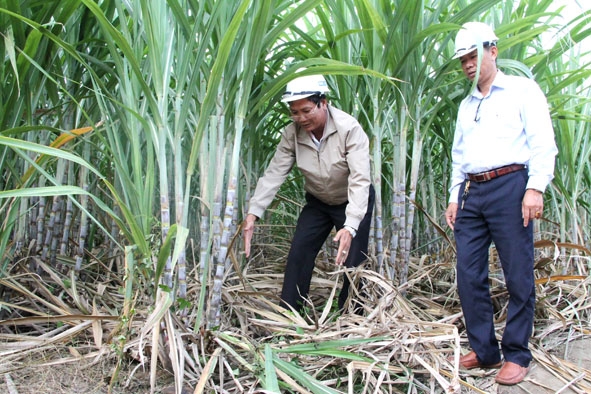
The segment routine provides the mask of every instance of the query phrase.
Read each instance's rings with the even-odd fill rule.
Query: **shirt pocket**
[[[500,140],[510,142],[514,141],[519,137],[523,130],[523,124],[519,110],[516,108],[502,108],[487,115],[489,116],[488,123],[492,125],[494,136]]]

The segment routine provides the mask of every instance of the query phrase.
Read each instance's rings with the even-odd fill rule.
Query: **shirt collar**
[[[508,87],[510,83],[506,74],[501,71],[497,69],[497,72],[494,79],[489,91],[488,95],[490,95],[494,89],[504,89]],[[473,89],[472,96],[480,100],[484,98],[478,89]]]
[[[492,85],[491,88],[497,88],[504,89],[508,87],[510,83],[509,79],[506,74],[499,70],[497,70],[497,73],[494,80]]]
[[[313,146],[318,148],[318,145],[313,141],[313,137],[311,133],[301,128],[294,123],[296,130],[297,134],[298,142],[305,145]],[[325,140],[329,135],[337,131],[336,125],[332,115],[330,105],[327,105],[327,115],[323,135],[321,140]]]

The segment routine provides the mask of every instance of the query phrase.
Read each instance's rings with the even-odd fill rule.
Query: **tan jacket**
[[[248,212],[260,218],[272,200],[295,163],[305,178],[304,189],[318,199],[329,205],[339,205],[347,202],[345,225],[357,229],[367,210],[370,183],[370,166],[369,141],[367,136],[357,120],[350,115],[329,105],[326,125],[322,142],[318,151],[312,140],[310,133],[301,129],[294,123],[287,126],[273,158],[264,174],[259,180],[253,196],[250,200]]]

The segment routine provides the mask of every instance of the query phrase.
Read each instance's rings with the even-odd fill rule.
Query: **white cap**
[[[291,81],[287,85],[286,90],[280,101],[287,102],[294,101],[318,94],[326,94],[329,90],[326,81],[322,75],[311,75],[297,78]]]
[[[498,39],[493,30],[489,25],[479,22],[468,22],[463,25],[456,35],[455,44],[455,52],[454,59],[461,57],[477,49],[478,45],[486,46],[495,45]]]

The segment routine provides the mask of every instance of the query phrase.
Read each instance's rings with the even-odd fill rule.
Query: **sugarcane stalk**
[[[214,189],[212,212],[212,249],[213,283],[212,287],[210,291],[208,308],[207,327],[211,328],[219,326],[221,305],[222,301],[222,288],[225,269],[225,261],[227,250],[222,246],[223,227],[223,223],[221,215],[222,209],[223,177],[218,177]],[[211,116],[211,132],[216,135],[217,144],[209,147],[216,152],[216,169],[218,174],[223,174],[225,171],[225,148],[222,144],[224,132],[223,116]]]
[[[55,199],[55,203],[52,209],[52,213],[54,217],[54,222],[52,230],[50,249],[49,261],[51,266],[55,266],[56,262],[57,251],[57,247],[60,240],[60,233],[62,230],[62,221],[61,219],[63,211],[62,208],[64,206],[63,202],[63,198],[59,197],[60,198]],[[61,268],[60,266],[55,268]]]
[[[45,219],[45,215],[46,199],[43,197],[39,197],[38,204],[38,208],[36,218],[37,237],[36,240],[36,253],[38,253],[42,250],[43,246],[43,239]],[[44,187],[44,178],[41,177],[39,180],[39,187]]]
[[[73,206],[72,199],[68,198],[66,201],[66,208],[63,229],[60,247],[60,256],[66,256],[68,252],[68,245],[69,241],[72,222],[73,210]],[[72,162],[68,162],[68,184],[73,184],[73,174],[74,170]]]
[[[400,134],[395,142],[395,151],[398,155],[394,157],[396,165],[394,167],[392,185],[393,185],[392,206],[392,226],[390,265],[389,269],[393,279],[397,280],[400,285],[402,282],[399,273],[404,271],[404,267],[405,263],[401,257],[401,250],[403,250],[403,245],[405,226],[406,175],[407,126],[406,121],[406,115],[402,113],[399,120],[401,125]]]
[[[38,231],[37,226],[37,222],[39,207],[39,197],[35,196],[28,199],[30,209],[27,211],[29,212],[28,225],[28,240],[30,241],[32,240],[36,242],[37,238]]]
[[[175,139],[174,161],[175,183],[175,210],[176,222],[178,226],[184,226],[185,207],[184,204],[184,190],[183,179],[185,172],[182,160],[183,159],[182,148],[182,140],[180,135],[177,135]],[[178,256],[177,264],[178,296],[182,299],[186,299],[187,295],[186,261],[186,251],[183,247]],[[186,315],[187,311],[184,307],[181,312],[182,315]]]
[[[206,294],[209,281],[211,262],[212,243],[211,224],[212,214],[211,209],[213,197],[211,191],[210,183],[213,182],[213,177],[205,176],[199,177],[200,185],[200,202],[199,207],[201,215],[200,226],[200,239],[199,260],[197,270],[197,278],[199,278],[199,290],[197,304],[197,309],[194,328],[196,330],[200,329],[204,315]],[[207,174],[207,169],[209,166],[211,152],[209,148],[210,140],[209,135],[207,132],[203,137],[202,143],[200,147],[199,164],[200,174]]]
[[[85,255],[86,241],[88,234],[89,221],[87,216],[88,204],[88,197],[85,193],[80,196],[80,202],[81,208],[78,229],[79,227],[78,239],[75,258],[75,266],[74,268],[75,272],[80,272]],[[88,182],[88,170],[83,166],[79,171],[79,184],[81,184],[84,191],[88,191],[89,187]]]
[[[45,234],[43,244],[41,257],[41,261],[48,262],[50,251],[50,245],[52,241],[54,233],[55,215],[56,217],[57,206],[59,203],[59,199],[56,195],[52,199],[52,208],[49,214],[49,218],[46,223],[44,230]]]
[[[372,223],[372,229],[374,236],[369,238],[375,243],[375,254],[377,262],[377,271],[383,274],[384,253],[383,230],[382,217],[383,213],[382,202],[382,192],[381,188],[382,182],[382,143],[383,133],[382,126],[378,119],[374,119],[371,136],[372,140],[370,146],[372,146],[372,181],[375,191],[375,202],[374,213]],[[372,100],[375,114],[379,113],[377,96],[373,95]]]

